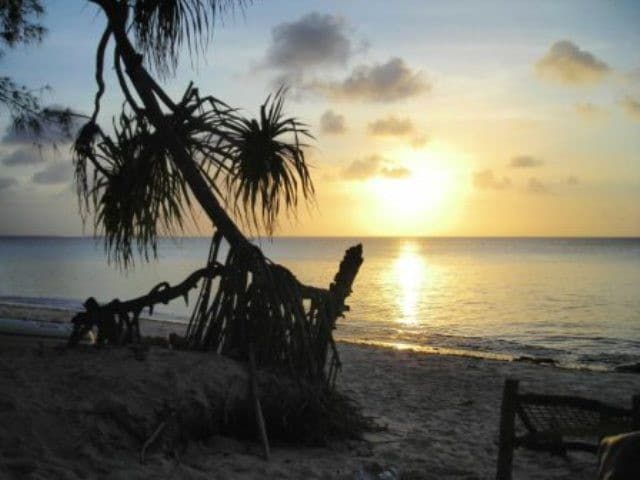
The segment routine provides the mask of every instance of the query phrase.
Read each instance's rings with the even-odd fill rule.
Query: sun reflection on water
[[[407,242],[402,245],[399,256],[395,260],[393,268],[395,279],[399,287],[397,301],[401,314],[401,322],[408,325],[414,325],[418,323],[418,303],[423,284],[426,274],[426,266],[424,261],[418,250],[418,244],[411,242]]]

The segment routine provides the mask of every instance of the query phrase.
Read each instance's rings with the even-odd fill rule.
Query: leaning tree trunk
[[[142,64],[143,57],[136,51],[127,34],[128,3],[114,0],[91,0],[106,12],[108,28],[99,47],[103,54],[108,35],[114,35],[116,53],[124,63],[127,75],[144,107],[141,113],[156,130],[160,140],[194,196],[216,228],[212,250],[207,266],[220,273],[219,283],[211,295],[213,278],[205,278],[200,296],[186,334],[187,348],[210,350],[247,360],[255,358],[258,366],[268,365],[287,368],[296,378],[304,377],[314,383],[333,385],[340,363],[332,333],[337,318],[348,309],[344,301],[351,292],[351,286],[362,262],[362,246],[358,245],[347,250],[333,283],[328,290],[304,286],[285,268],[271,263],[258,248],[251,244],[225,210],[187,148],[173,129],[171,116],[162,111],[161,102],[168,106],[174,106]],[[216,258],[221,237],[230,245],[229,254],[223,266]],[[129,315],[108,304],[97,310],[106,314]],[[135,305],[151,301],[158,292],[152,291]],[[172,107],[172,115],[180,115],[180,111]],[[140,311],[132,311],[136,321]]]
[[[239,248],[249,252],[251,245],[221,205],[196,167],[195,163],[185,147],[174,133],[170,124],[160,106],[153,87],[154,83],[150,75],[142,64],[142,55],[135,50],[126,32],[127,6],[122,7],[110,0],[91,0],[100,6],[106,13],[109,25],[115,39],[116,47],[120,53],[125,65],[127,74],[138,95],[143,103],[148,120],[158,131],[172,157],[174,163],[180,171],[195,197],[212,222],[232,248]]]

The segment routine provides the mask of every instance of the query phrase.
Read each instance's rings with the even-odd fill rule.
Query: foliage
[[[213,351],[249,362],[253,402],[239,414],[256,413],[267,456],[268,446],[255,379],[256,367],[286,370],[298,385],[307,385],[291,405],[283,405],[282,396],[265,394],[264,410],[269,429],[288,438],[307,438],[320,431],[318,441],[362,430],[367,424],[347,398],[332,394],[341,361],[332,335],[337,317],[347,310],[345,302],[362,261],[362,245],[349,248],[329,291],[302,285],[288,269],[272,263],[246,239],[229,214],[271,235],[281,212],[294,213],[299,201],[313,199],[314,189],[301,140],[312,138],[305,125],[283,113],[284,93],[282,89],[267,98],[257,119],[250,119],[214,97],[202,97],[191,84],[176,104],[147,72],[150,65],[161,76],[174,73],[184,42],[191,52],[201,52],[208,43],[215,16],[235,2],[219,0],[91,0],[101,7],[109,20],[97,48],[95,110],[73,145],[79,199],[85,210],[93,211],[95,233],[104,235],[108,257],[127,267],[133,258],[134,247],[146,259],[156,254],[158,234],[182,230],[185,216],[192,209],[191,191],[216,227],[207,266],[216,272],[202,281],[201,291],[183,342],[187,348]],[[113,135],[106,134],[97,124],[101,98],[105,90],[103,75],[105,53],[112,37],[115,41],[113,66],[126,101],[120,116],[113,121]],[[225,262],[217,262],[222,238],[230,244]],[[139,55],[127,35],[135,37]]]
[[[265,103],[261,106],[259,119],[248,119],[231,116],[223,120],[224,134],[223,151],[232,160],[225,182],[228,195],[227,199],[236,214],[248,218],[258,230],[263,226],[269,234],[272,234],[282,207],[288,212],[295,212],[300,193],[306,201],[314,195],[314,189],[305,157],[304,149],[306,145],[300,142],[300,137],[312,137],[305,126],[292,117],[285,117],[283,113],[284,92],[281,88],[273,97],[268,97]]]
[[[42,25],[35,21],[44,14],[44,9],[41,4],[40,0],[0,0],[0,27],[2,30],[0,33],[0,40],[8,46],[11,47],[19,43],[25,43],[40,42],[46,30]]]
[[[20,44],[38,43],[45,33],[44,27],[36,21],[43,14],[44,10],[39,0],[0,0],[0,46],[12,48]],[[39,112],[41,108],[37,94],[23,86],[18,85],[9,76],[0,76],[0,104],[9,110],[13,119],[32,112]],[[21,123],[26,127],[35,122],[23,118]],[[0,47],[0,57],[4,54]]]
[[[172,125],[172,130],[195,162],[216,196],[232,210],[237,217],[271,235],[281,210],[292,215],[300,198],[310,200],[314,191],[300,136],[311,136],[296,119],[283,115],[283,92],[279,91],[262,105],[260,120],[244,118],[239,112],[213,97],[200,97],[197,90],[190,85],[182,99],[176,106],[175,113],[166,115]],[[146,260],[156,254],[158,236],[180,232],[191,206],[186,184],[162,138],[149,123],[144,114],[125,107],[118,120],[113,123],[114,137],[107,136],[93,121],[89,121],[79,134],[74,146],[77,188],[83,212],[94,212],[94,229],[96,234],[103,235],[109,258],[125,267],[129,265],[136,250]]]
[[[241,0],[138,0],[132,4],[133,13],[131,25],[138,47],[152,67],[162,76],[166,76],[174,72],[177,67],[181,48],[186,45],[191,53],[203,53],[211,39],[214,23],[219,16],[232,10],[237,6],[242,7],[246,2]]]
[[[18,84],[9,76],[0,76],[0,102],[8,111],[13,122],[12,128],[17,130],[30,132],[36,140],[41,139],[47,130],[54,129],[58,131],[57,137],[71,139],[75,113],[68,109],[60,108],[42,108],[39,95],[49,87],[44,87],[34,90]],[[13,48],[20,44],[40,43],[47,30],[38,21],[44,13],[44,9],[40,0],[0,0],[0,46]],[[0,47],[0,58],[4,52]]]
[[[136,116],[123,111],[118,120],[113,122],[114,138],[105,135],[97,125],[89,123],[82,129],[74,146],[77,187],[86,208],[92,208],[94,213],[94,229],[104,235],[105,248],[110,258],[126,267],[133,258],[134,243],[143,258],[148,259],[157,253],[157,240],[159,232],[168,233],[180,230],[183,226],[185,214],[191,207],[186,184],[179,170],[175,168],[163,143],[144,116]],[[93,170],[93,180],[88,182],[87,161],[100,167]]]

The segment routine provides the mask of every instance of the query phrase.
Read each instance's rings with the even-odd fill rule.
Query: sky
[[[307,124],[315,137],[307,151],[317,192],[315,204],[300,207],[296,218],[281,219],[277,235],[344,236],[640,236],[640,49],[640,2],[616,0],[540,1],[375,1],[370,0],[260,1],[218,23],[212,44],[203,57],[190,59],[186,53],[175,76],[161,83],[177,99],[192,80],[202,91],[254,115],[266,97],[284,83],[289,87],[286,110]],[[69,144],[38,150],[28,140],[7,132],[8,114],[0,109],[0,235],[91,235],[91,221],[85,227],[78,213]],[[30,88],[49,86],[42,99],[44,104],[69,106],[82,112],[90,113],[96,88],[94,77],[95,49],[105,22],[100,13],[85,0],[45,1],[47,13],[42,20],[49,32],[42,44],[9,50],[0,58],[0,70]],[[109,71],[100,122],[108,126],[123,102],[113,73]],[[201,214],[186,233],[207,235],[212,229]]]

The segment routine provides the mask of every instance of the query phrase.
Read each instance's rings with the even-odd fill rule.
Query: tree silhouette
[[[261,105],[259,119],[249,119],[214,96],[204,96],[190,83],[180,100],[173,100],[161,87],[152,74],[162,80],[176,71],[182,47],[186,46],[193,55],[206,50],[216,18],[233,8],[244,8],[243,1],[205,0],[90,0],[105,14],[106,26],[96,51],[96,91],[93,114],[81,129],[73,147],[77,187],[83,213],[93,213],[95,233],[104,236],[108,257],[127,269],[137,250],[144,260],[156,255],[159,234],[180,232],[196,201],[216,228],[207,265],[175,288],[162,283],[145,296],[128,302],[115,301],[93,311],[104,319],[105,312],[117,318],[122,328],[136,323],[142,307],[185,294],[201,279],[201,289],[184,341],[188,348],[216,351],[261,365],[285,367],[293,375],[331,386],[340,365],[332,334],[337,317],[347,309],[344,303],[362,260],[360,246],[349,249],[329,290],[302,285],[289,270],[270,261],[245,236],[235,221],[252,230],[272,234],[280,214],[293,214],[299,202],[313,200],[314,190],[304,152],[304,140],[312,136],[297,119],[283,114],[284,92],[279,90]],[[100,102],[106,87],[103,77],[108,44],[113,43],[112,64],[126,101],[109,134],[99,126]],[[96,323],[88,312],[75,323],[80,327]],[[229,244],[227,259],[218,259],[222,240]],[[114,328],[112,342],[122,338],[122,329]]]
[[[18,84],[10,76],[0,76],[0,104],[10,115],[14,129],[30,131],[37,140],[48,127],[55,127],[63,138],[71,139],[72,135],[73,119],[79,115],[70,110],[61,108],[46,108],[41,105],[40,92],[47,91],[48,87],[41,87],[34,90]],[[39,43],[47,31],[38,20],[45,12],[40,0],[1,0],[0,5],[0,59],[4,52],[3,48],[14,48],[20,45]]]
[[[5,48],[13,48],[20,44],[36,43],[41,41],[45,31],[44,27],[37,21],[38,17],[43,14],[44,10],[38,0],[12,0],[0,2],[0,45]],[[14,117],[26,111],[36,111],[40,109],[38,98],[24,86],[18,86],[9,76],[0,76],[0,104],[4,105]],[[0,57],[5,53],[0,47]]]

